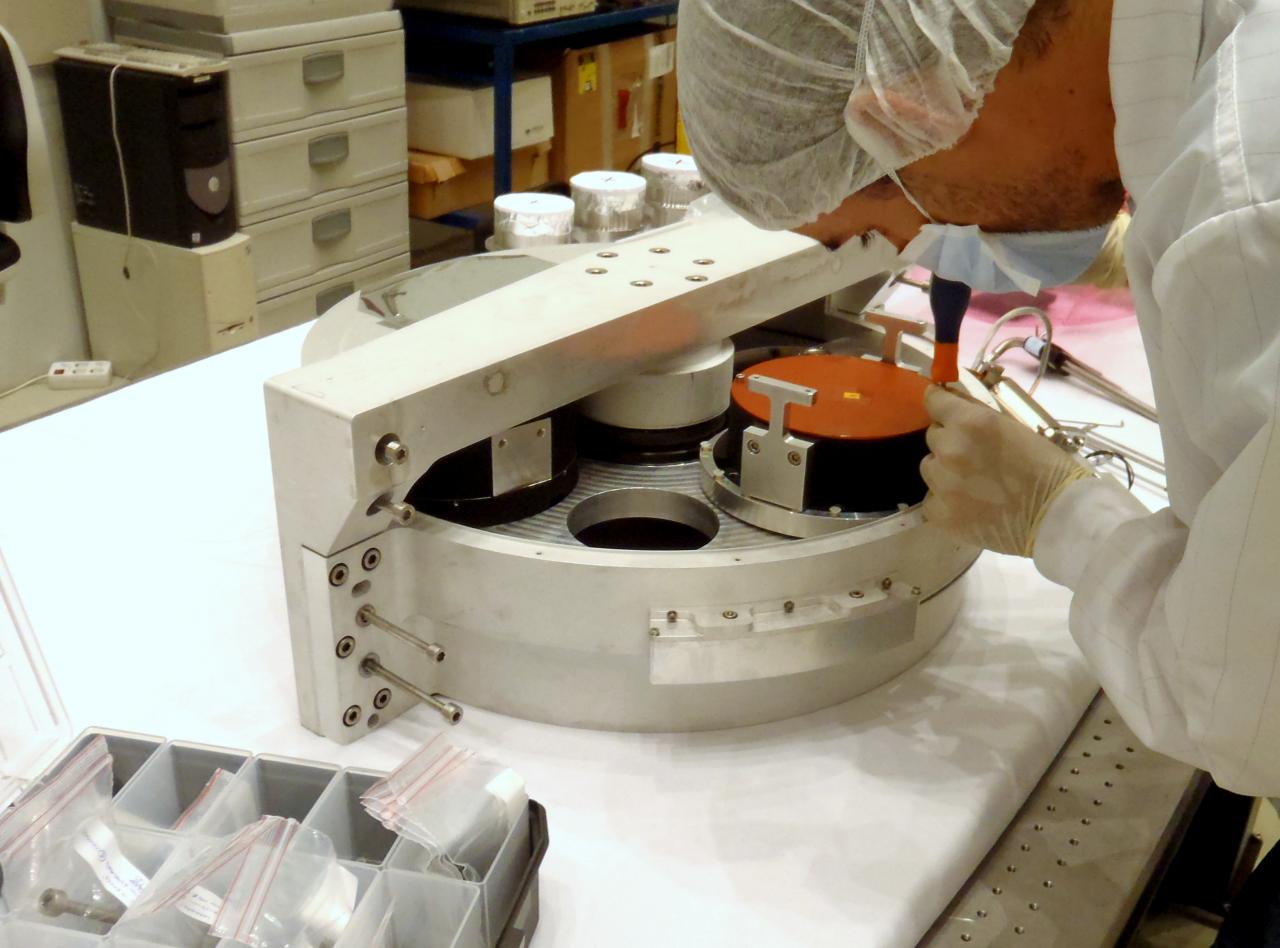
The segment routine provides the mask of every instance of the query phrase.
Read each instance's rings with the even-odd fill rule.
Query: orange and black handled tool
[[[944,384],[959,381],[958,346],[961,323],[969,305],[972,290],[967,284],[942,278],[935,275],[932,279],[929,291],[929,301],[935,325],[935,343],[931,374],[931,381],[937,384]]]

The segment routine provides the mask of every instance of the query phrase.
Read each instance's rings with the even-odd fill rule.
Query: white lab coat
[[[1040,572],[1072,589],[1071,631],[1126,721],[1149,746],[1206,769],[1227,789],[1251,795],[1280,795],[1280,439],[1276,411],[1280,388],[1280,0],[1114,0],[1110,77],[1117,118],[1116,141],[1122,175],[1137,207],[1126,241],[1127,268],[1154,383],[1167,463],[1170,508],[1152,515],[1110,481],[1092,480],[1070,486],[1046,514],[1034,553]]]

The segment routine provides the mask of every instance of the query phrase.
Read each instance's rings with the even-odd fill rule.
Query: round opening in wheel
[[[715,511],[707,504],[691,496],[673,491],[641,488],[609,490],[583,500],[569,514],[567,524],[570,531],[585,546],[603,549],[654,551],[697,550],[709,544],[719,532],[719,521]]]

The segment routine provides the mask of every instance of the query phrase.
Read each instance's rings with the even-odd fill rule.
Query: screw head
[[[739,614],[734,610],[730,609],[723,611],[722,616],[726,619],[733,620],[738,618]]]
[[[669,248],[663,247],[653,247],[648,251],[655,254],[666,254],[670,252]]]
[[[381,554],[379,548],[370,548],[362,555],[361,566],[367,571],[372,571],[380,564]]]
[[[608,270],[606,268],[598,267],[591,267],[586,269],[586,273],[590,275],[600,275],[607,274]]]
[[[601,251],[596,254],[598,258],[609,259],[617,258],[618,254],[613,251]]]
[[[910,592],[913,597],[919,597],[922,593],[921,587],[917,586],[912,586]]]
[[[881,581],[881,586],[882,590],[889,591],[892,587],[894,581],[890,578],[887,577]]]
[[[375,446],[375,458],[379,464],[386,466],[403,463],[408,457],[408,448],[400,441],[399,436],[393,433],[389,433],[382,436]]]
[[[649,635],[652,637],[656,637],[660,636],[660,632],[658,628],[654,627],[649,628]]]
[[[834,505],[828,508],[828,512],[830,516],[840,516],[843,512],[842,508],[838,505]]]
[[[689,275],[685,277],[686,281],[698,283],[705,282],[709,279],[705,275]]]
[[[373,701],[374,707],[379,710],[385,708],[389,703],[391,699],[391,692],[389,688],[381,688],[375,695]]]
[[[699,258],[692,261],[695,265],[706,266],[712,265],[715,261],[709,258]]]
[[[345,563],[338,563],[333,566],[329,572],[328,578],[331,585],[335,587],[341,587],[346,581],[349,574],[349,569]]]
[[[637,280],[631,281],[630,286],[642,288],[653,286],[652,281],[645,279],[639,279]]]
[[[784,613],[793,613],[795,609],[795,605],[794,601],[788,600],[783,603],[783,607]]]
[[[338,657],[344,659],[350,656],[354,651],[356,643],[354,638],[348,635],[341,638],[337,643],[335,647],[335,652]]]
[[[357,705],[352,705],[346,709],[343,715],[343,722],[346,727],[351,727],[358,723],[361,717],[361,708]]]
[[[539,427],[536,431],[536,437],[541,438],[546,437],[546,431],[545,427]]]
[[[678,618],[678,614],[676,610],[669,610],[666,614],[666,620],[668,623],[672,623],[676,622]]]
[[[800,453],[795,451],[788,452],[788,462],[793,466],[799,466],[802,459]]]
[[[849,592],[849,597],[855,599],[860,599],[864,597],[864,593],[859,590],[854,590]]]
[[[760,451],[760,446],[759,442],[755,441],[749,441],[747,445],[748,451],[752,454],[758,454]]]

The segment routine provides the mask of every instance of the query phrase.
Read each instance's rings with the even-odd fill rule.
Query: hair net
[[[730,206],[759,226],[782,229],[807,223],[836,208],[845,198],[885,174],[956,143],[972,123],[999,70],[1010,60],[1013,44],[1035,0],[681,0],[678,32],[681,111],[693,152],[706,181]]]

